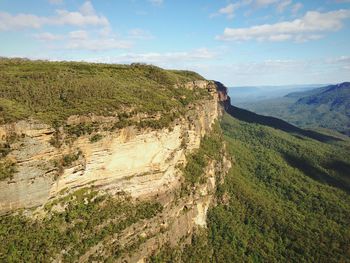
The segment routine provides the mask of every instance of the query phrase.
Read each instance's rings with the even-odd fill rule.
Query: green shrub
[[[90,139],[90,142],[93,143],[100,141],[103,137],[101,134],[97,134],[93,135]]]
[[[4,160],[0,161],[0,181],[7,179],[11,179],[16,171],[15,163],[7,160]]]
[[[91,134],[94,130],[93,124],[83,123],[76,125],[66,125],[65,128],[66,132],[70,135],[73,136],[71,135],[78,137],[83,136],[81,135]]]
[[[80,150],[78,151],[77,152],[64,155],[61,160],[61,165],[64,167],[68,167],[72,165],[75,161],[77,161],[82,154],[82,153]]]
[[[6,157],[9,154],[11,150],[10,144],[6,143],[0,143],[0,158]]]

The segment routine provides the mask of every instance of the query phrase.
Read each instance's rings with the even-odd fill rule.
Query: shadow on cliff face
[[[331,186],[338,188],[347,192],[350,193],[350,188],[346,183],[341,180],[335,178],[319,168],[314,166],[303,159],[287,153],[284,153],[283,156],[286,162],[291,166],[298,169],[306,175],[315,180],[321,183],[330,185]]]
[[[230,97],[223,103],[225,109],[227,113],[236,118],[242,121],[259,124],[267,126],[287,132],[295,134],[296,136],[300,135],[308,137],[322,142],[341,141],[341,139],[331,136],[322,134],[314,131],[301,129],[287,122],[277,118],[273,117],[260,115],[231,105],[230,102]]]

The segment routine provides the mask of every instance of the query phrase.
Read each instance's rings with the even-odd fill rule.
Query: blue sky
[[[90,0],[0,0],[0,56],[13,57],[27,57],[33,59],[70,60],[115,63],[143,62],[167,68],[188,69],[197,71],[207,78],[221,81],[229,86],[258,85],[278,85],[324,83],[335,83],[350,80],[350,0],[299,1],[295,0],[241,0],[237,1],[219,0],[117,0]]]

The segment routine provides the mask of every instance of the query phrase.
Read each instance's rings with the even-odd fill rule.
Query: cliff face
[[[113,195],[126,194],[136,202],[144,200],[155,200],[163,206],[162,212],[150,219],[134,224],[116,236],[112,236],[93,246],[82,255],[79,261],[86,261],[92,256],[108,257],[109,253],[106,248],[119,246],[126,248],[138,244],[138,249],[133,253],[123,255],[118,259],[133,262],[144,259],[166,243],[176,245],[180,239],[189,238],[195,226],[206,226],[206,210],[213,201],[217,178],[225,174],[230,166],[223,149],[221,160],[210,160],[204,170],[203,182],[193,187],[190,192],[184,195],[180,193],[183,186],[182,168],[187,162],[186,156],[200,147],[201,139],[210,132],[215,121],[220,117],[221,108],[218,102],[227,100],[226,89],[216,83],[207,81],[197,81],[186,84],[187,89],[206,89],[210,94],[209,98],[190,106],[186,114],[172,123],[171,127],[158,130],[129,126],[113,131],[99,130],[98,135],[83,135],[68,143],[64,143],[58,146],[53,143],[57,136],[57,130],[60,130],[61,141],[68,136],[61,130],[38,122],[34,120],[22,121],[6,125],[0,126],[0,138],[16,138],[10,145],[11,150],[6,158],[15,164],[16,170],[12,178],[0,181],[0,214],[8,213],[19,209],[37,208],[38,212],[48,202],[69,194],[82,188],[93,187],[99,191]],[[101,124],[109,120],[103,117],[95,116],[84,117],[74,116],[67,121],[78,124],[94,121]]]

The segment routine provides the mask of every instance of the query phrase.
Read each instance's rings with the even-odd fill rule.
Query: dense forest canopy
[[[192,244],[177,250],[165,247],[162,252],[152,257],[150,262],[316,262],[347,262],[350,258],[349,246],[350,242],[350,180],[349,176],[350,164],[349,140],[335,137],[331,141],[323,142],[305,136],[259,124],[260,120],[256,119],[256,123],[243,121],[225,114],[221,124],[228,150],[234,164],[223,184],[218,186],[217,195],[218,205],[210,209],[208,217],[208,229],[200,231],[192,240]]]

